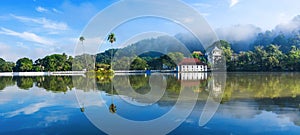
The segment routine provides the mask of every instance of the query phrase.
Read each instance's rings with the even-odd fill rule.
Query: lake
[[[164,74],[151,74],[153,75],[137,74],[116,74],[114,78],[106,77],[82,76],[75,76],[13,77],[0,77],[0,134],[50,134],[167,134],[234,134],[300,134],[300,73],[198,73]]]

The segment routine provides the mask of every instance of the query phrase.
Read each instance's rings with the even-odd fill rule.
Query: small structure
[[[208,52],[210,53],[205,54],[208,56],[208,60],[211,64],[215,64],[215,62],[221,60],[222,58],[222,50],[220,49],[216,46],[210,51]]]
[[[200,59],[194,58],[185,58],[178,64],[177,71],[180,72],[206,72],[207,70],[207,64],[204,63],[199,60]]]
[[[193,54],[196,54],[200,56],[203,56],[203,53],[200,51],[193,51]]]

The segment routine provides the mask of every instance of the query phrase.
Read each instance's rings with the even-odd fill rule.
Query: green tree
[[[129,70],[130,69],[131,59],[132,58],[128,57],[124,56],[124,57],[119,58],[121,59],[115,59],[117,60],[112,63],[115,70]]]
[[[227,41],[223,40],[220,40],[221,48],[222,49],[226,60],[226,64],[229,64],[231,61],[231,57],[233,53],[233,49],[232,51],[231,46]]]
[[[83,42],[85,39],[82,35],[79,39],[81,42],[81,43],[83,47]]]
[[[96,65],[96,70],[109,70],[110,69],[110,65],[106,64],[102,64],[98,63]]]
[[[135,70],[146,70],[144,69],[148,68],[148,66],[147,62],[139,57],[137,57],[137,59],[136,57],[132,63],[131,62],[130,69]]]
[[[184,56],[185,55],[180,52],[171,52],[167,54],[168,58],[169,56],[171,60],[176,64],[177,64],[183,60]]]
[[[44,70],[44,66],[42,66],[42,58],[41,60],[40,58],[36,60],[33,65],[33,70],[36,71],[43,71]]]
[[[255,65],[254,59],[255,57],[253,52],[251,51],[247,51],[249,52],[241,52],[238,56],[238,64],[236,65],[240,66],[238,67],[245,71],[251,71],[256,70]]]
[[[268,53],[267,61],[265,65],[267,68],[267,70],[278,70],[282,69],[283,65],[283,60],[285,57],[285,55],[281,52],[283,51],[279,50],[280,46],[274,45],[270,44],[272,45],[270,45],[266,48],[266,52]]]
[[[256,68],[257,72],[259,70],[264,70],[264,63],[266,62],[267,56],[268,55],[266,51],[265,51],[263,46],[256,46],[255,48],[254,55],[254,59],[255,57],[254,61],[256,62]]]
[[[280,33],[279,35],[275,37],[272,43],[273,44],[279,46],[281,46],[281,48],[283,51],[284,52],[288,52],[289,48],[288,43],[288,41],[283,33]]]
[[[288,39],[288,43],[290,47],[295,46],[298,48],[300,48],[300,34],[298,33],[299,34],[295,34]]]
[[[233,68],[234,62],[231,61],[232,57],[233,51],[231,48],[231,47],[230,43],[224,40],[220,40],[220,41],[214,43],[214,45],[219,46],[220,46],[220,47],[222,50],[223,56],[225,57],[226,65],[227,70],[232,70],[234,67]]]
[[[292,71],[298,70],[299,71],[300,66],[299,62],[300,64],[300,48],[299,50],[296,46],[292,46],[288,54],[287,55],[285,62],[286,62],[286,68]]]
[[[32,71],[33,65],[33,61],[31,59],[27,58],[22,58],[20,59],[16,62],[15,71],[22,72]]]
[[[116,40],[115,34],[113,33],[112,33],[108,36],[107,41],[109,41],[111,44],[111,49],[112,53],[111,51],[111,56],[110,60],[111,60],[110,64],[112,64],[113,50],[112,48],[113,44]],[[112,70],[112,65],[111,68]]]
[[[9,72],[13,71],[13,69],[15,65],[13,62],[6,62],[4,59],[0,58],[0,72]]]
[[[61,54],[54,54],[49,56],[43,57],[45,58],[36,61],[35,64],[41,66],[44,70],[49,71],[70,71],[72,67],[72,63],[73,59],[72,57],[68,57],[65,53]]]
[[[107,40],[112,44],[116,41],[116,38],[114,33],[112,33],[108,36]]]

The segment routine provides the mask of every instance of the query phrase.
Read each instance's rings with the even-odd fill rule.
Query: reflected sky
[[[101,118],[101,116],[109,111],[108,107],[113,102],[117,108],[116,114],[111,114],[112,117],[119,116],[123,118],[138,121],[146,121],[155,119],[160,117],[171,110],[175,103],[178,97],[177,85],[181,87],[189,87],[194,94],[198,94],[198,100],[192,112],[184,121],[180,126],[168,134],[171,134],[243,134],[300,134],[300,98],[297,87],[293,86],[285,86],[281,84],[274,84],[265,80],[288,82],[292,84],[296,83],[299,74],[287,74],[281,75],[275,74],[258,74],[254,75],[242,74],[231,74],[227,75],[226,88],[224,92],[222,101],[217,111],[206,125],[201,128],[198,124],[199,118],[205,106],[205,100],[209,94],[207,90],[211,81],[210,74],[207,78],[200,80],[188,80],[191,82],[185,82],[178,81],[178,76],[174,75],[164,75],[167,83],[172,85],[167,85],[165,93],[160,100],[152,104],[140,105],[136,104],[144,104],[142,100],[136,100],[134,95],[126,94],[118,95],[117,91],[112,93],[110,90],[110,81],[95,81],[97,85],[86,89],[78,88],[75,84],[73,87],[67,83],[63,83],[75,78],[46,78],[42,79],[32,78],[33,82],[32,87],[24,89],[16,84],[21,78],[16,79],[12,78],[1,78],[3,83],[8,82],[0,92],[0,134],[106,134],[94,125],[85,114],[90,113],[100,117],[103,121],[107,118]],[[133,75],[128,78],[136,91],[144,91],[149,88],[147,83],[141,79],[150,80],[145,76],[138,75]],[[178,109],[184,112],[190,102],[189,98],[185,98],[185,101]],[[57,86],[48,85],[54,82],[61,81],[53,84],[68,85],[68,90],[64,90],[65,86],[58,86],[64,89],[58,92]],[[86,79],[80,76],[75,82],[85,84]],[[258,86],[270,86],[273,88],[269,90],[263,87],[258,90],[254,90]],[[85,97],[78,101],[76,97],[76,92]],[[283,87],[287,92],[281,96],[277,96],[280,92]],[[105,108],[105,113],[96,111],[100,108]],[[181,121],[180,117],[175,117],[171,121]],[[137,103],[132,104],[123,99],[131,100]],[[82,113],[80,110],[80,107],[84,107],[86,112]],[[111,127],[111,129],[121,129],[127,127]],[[257,86],[250,86],[248,85],[256,83]],[[277,92],[273,87],[279,87]],[[264,96],[259,95],[262,90]],[[111,121],[112,124],[119,121]],[[122,77],[118,79],[122,82]],[[134,80],[141,80],[139,82]]]

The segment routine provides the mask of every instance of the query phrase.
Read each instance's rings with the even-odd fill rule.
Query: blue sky
[[[0,9],[0,57],[10,61],[15,61],[19,58],[24,57],[28,57],[35,60],[39,57],[43,57],[50,54],[64,52],[73,56],[74,49],[78,43],[78,38],[90,20],[99,12],[118,0],[21,0],[1,0]],[[260,31],[271,30],[280,25],[288,27],[291,21],[296,15],[300,15],[300,0],[291,0],[287,1],[283,0],[182,0],[201,13],[214,30],[216,30],[220,37],[235,40],[241,40],[246,39]],[[165,20],[149,18],[147,19],[140,19],[126,23],[114,30],[119,37],[116,44],[121,44],[131,38],[129,35],[135,35],[144,31],[160,31],[173,35],[180,32],[184,32],[185,30]],[[117,14],[112,13],[112,16],[117,16]],[[144,7],[136,7],[141,9]]]

